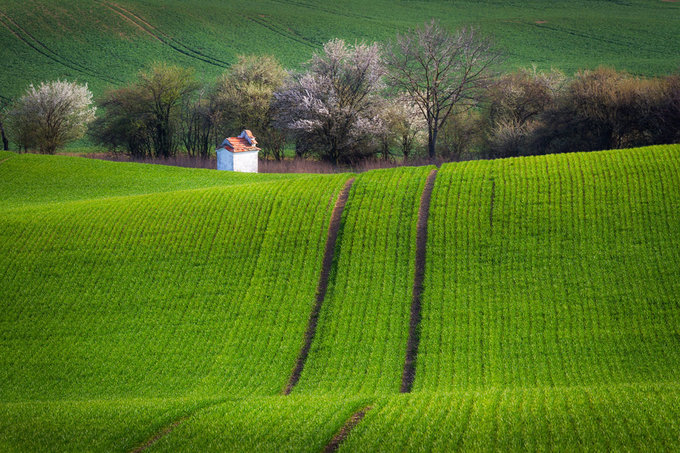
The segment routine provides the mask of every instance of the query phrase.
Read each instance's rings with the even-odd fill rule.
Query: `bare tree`
[[[384,126],[380,113],[383,100],[379,93],[383,88],[383,69],[380,63],[380,53],[377,45],[358,44],[349,47],[344,41],[336,39],[326,43],[321,53],[315,54],[307,65],[306,73],[294,75],[284,89],[276,94],[279,125],[293,133],[300,147],[317,150],[323,159],[336,163],[340,161],[352,162],[377,152],[377,136]]]
[[[10,112],[12,127],[17,142],[22,143],[24,147],[35,144],[42,153],[53,154],[57,148],[64,146],[67,142],[81,138],[86,132],[87,124],[94,119],[96,107],[89,107],[92,103],[92,95],[87,86],[65,81],[54,81],[46,83],[41,83],[40,87],[29,86],[25,93]]]
[[[494,77],[493,68],[500,58],[500,53],[495,50],[489,40],[483,37],[473,28],[464,28],[453,34],[442,27],[435,19],[419,28],[397,36],[393,42],[389,43],[384,54],[384,59],[388,72],[388,85],[393,89],[407,93],[417,105],[427,124],[428,136],[428,153],[430,158],[434,158],[438,131],[451,115],[463,112],[478,104]]]

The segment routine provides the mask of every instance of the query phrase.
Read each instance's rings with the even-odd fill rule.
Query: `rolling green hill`
[[[53,156],[0,153],[0,451],[193,451],[322,451],[354,415],[365,414],[340,445],[340,451],[453,450],[678,450],[680,442],[680,144],[636,149],[444,164],[437,171],[429,207],[418,353],[412,393],[399,394],[412,314],[420,200],[433,167],[389,169],[353,175],[247,175]],[[284,394],[314,318],[315,299],[326,264],[325,245],[339,195],[351,183],[340,222],[325,293],[301,374],[289,395]]]
[[[337,37],[349,40],[384,41],[433,17],[452,27],[473,23],[493,36],[507,55],[506,68],[535,65],[543,69],[558,68],[570,73],[580,68],[592,68],[604,64],[642,74],[664,74],[680,68],[680,43],[676,37],[680,25],[680,5],[671,1],[653,0],[610,1],[606,0],[569,0],[560,2],[537,0],[518,2],[486,1],[377,1],[344,0],[340,2],[273,0],[169,0],[161,2],[141,0],[4,0],[0,3],[0,59],[4,67],[0,74],[0,95],[4,98],[16,97],[30,83],[59,78],[88,82],[95,94],[101,94],[105,88],[131,80],[141,68],[155,61],[165,61],[196,68],[198,75],[208,80],[221,73],[240,54],[274,54],[288,67],[297,67],[325,42]]]

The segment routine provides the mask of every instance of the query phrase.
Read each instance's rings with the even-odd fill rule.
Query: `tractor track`
[[[347,438],[351,430],[357,426],[365,416],[366,412],[372,409],[371,405],[364,408],[354,413],[345,423],[339,431],[324,448],[324,453],[332,453],[338,450],[343,441]]]
[[[321,308],[326,294],[331,269],[334,257],[334,253],[338,234],[341,224],[342,216],[349,194],[351,188],[356,178],[351,178],[345,182],[345,185],[339,194],[333,210],[328,230],[325,250],[316,295],[316,301],[309,318],[308,325],[305,333],[304,342],[299,354],[293,371],[290,377],[287,385],[283,391],[283,395],[289,395],[298,381],[302,372],[314,338]]]
[[[308,40],[298,33],[286,31],[284,31],[262,18],[258,18],[250,16],[248,16],[247,19],[254,23],[263,27],[274,33],[291,40],[299,43],[308,47],[316,49],[318,45]]]
[[[164,437],[171,433],[174,429],[186,420],[190,416],[185,416],[181,418],[176,420],[159,431],[146,441],[131,451],[130,453],[141,453],[149,448],[159,440]]]
[[[184,55],[204,62],[211,65],[223,68],[230,67],[228,62],[206,54],[187,45],[157,28],[142,17],[115,3],[104,0],[100,0],[101,4],[112,11],[126,21],[130,23],[143,32],[176,51]]]
[[[416,369],[416,360],[419,346],[422,296],[426,261],[427,227],[431,197],[437,172],[434,168],[428,175],[421,197],[417,225],[415,267],[410,320],[405,362],[402,376],[401,393],[410,393],[414,382]]]
[[[333,15],[357,19],[367,19],[371,21],[378,21],[379,18],[371,16],[354,13],[344,12],[339,11],[328,8],[323,8],[317,5],[306,3],[301,1],[287,0],[273,0],[278,3],[296,6],[302,8],[310,9],[314,11],[317,11]]]

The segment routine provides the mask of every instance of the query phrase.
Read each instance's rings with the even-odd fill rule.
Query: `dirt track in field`
[[[342,442],[346,439],[352,429],[358,425],[364,417],[367,411],[371,409],[370,405],[369,407],[364,408],[353,414],[351,418],[345,423],[341,429],[324,448],[324,453],[332,453],[337,451]]]
[[[130,452],[133,453],[139,453],[146,450],[163,437],[170,433],[178,426],[184,421],[185,421],[187,417],[184,417],[178,420],[177,420],[160,431],[141,445]]]
[[[421,302],[425,269],[427,234],[427,225],[428,221],[431,196],[437,172],[436,168],[429,173],[421,198],[418,216],[416,243],[415,272],[414,279],[409,331],[404,368],[402,378],[401,393],[410,393],[415,377],[415,368],[420,338]]]
[[[337,199],[331,218],[327,235],[327,239],[319,281],[317,287],[316,302],[310,316],[303,346],[296,361],[296,365],[282,394],[288,395],[299,380],[315,334],[321,307],[325,298],[337,238],[341,223],[342,214],[349,195],[351,187],[355,179],[351,178],[345,184]]]

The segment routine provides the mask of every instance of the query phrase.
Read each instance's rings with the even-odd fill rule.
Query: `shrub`
[[[301,149],[314,149],[322,159],[335,163],[342,162],[354,162],[375,154],[378,150],[377,136],[383,131],[384,125],[379,113],[383,102],[379,92],[383,87],[382,77],[383,73],[378,46],[362,44],[351,46],[337,39],[325,43],[322,52],[316,54],[307,64],[307,71],[292,76],[285,87],[276,94],[277,124],[292,133]]]
[[[565,78],[563,74],[557,71],[545,72],[538,72],[534,69],[521,69],[503,76],[490,88],[488,108],[486,112],[487,129],[486,136],[486,145],[487,151],[491,156],[498,157],[515,156],[530,152],[528,148],[532,133],[540,122],[542,114],[549,108],[553,107],[564,86]]]
[[[53,154],[59,148],[71,141],[79,139],[85,134],[88,124],[94,119],[96,107],[91,107],[92,101],[92,95],[87,86],[67,81],[42,82],[38,88],[31,84],[10,112],[10,127],[14,140],[25,148],[37,146],[40,152],[46,154]]]

